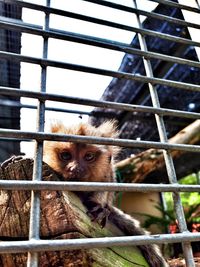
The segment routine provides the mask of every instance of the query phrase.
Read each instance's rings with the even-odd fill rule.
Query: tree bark
[[[123,178],[123,181],[128,182],[139,182],[148,181],[156,183],[164,182],[168,181],[163,155],[162,149],[149,149],[147,150],[117,163],[116,164],[116,168],[117,170]],[[189,152],[173,150],[171,153],[172,157],[173,157],[176,169],[177,177],[181,178],[186,175],[191,173],[196,170],[197,172],[199,169],[199,153],[189,153]],[[200,120],[197,120],[182,130],[168,141],[173,144],[195,144],[200,142]]]
[[[87,215],[86,210],[77,196],[71,192],[62,191],[41,191],[41,208],[40,235],[41,239],[57,239],[76,238],[116,236],[123,235],[115,226],[110,223],[103,229],[97,224],[91,221]],[[109,267],[116,266],[148,266],[140,251],[135,247],[115,247],[111,248],[80,250],[57,251],[40,253],[40,267],[51,266],[107,266]],[[30,191],[20,190],[11,191],[9,190],[0,190],[0,238],[2,241],[17,240],[27,240],[29,231],[30,195]],[[125,174],[129,177],[129,181],[142,181],[151,173],[162,169],[164,165],[162,150],[151,149],[116,164],[118,170],[123,170]],[[4,168],[0,168],[0,176],[2,180],[31,180],[32,176],[33,163],[33,159],[24,159],[10,164]],[[184,143],[193,144],[200,141],[200,120],[198,120],[184,129],[170,140],[171,143]],[[11,267],[26,266],[27,256],[25,252],[20,254],[1,254],[0,259],[0,266]],[[59,177],[56,174],[47,164],[43,164],[43,180],[50,181],[59,181]],[[171,153],[174,159],[182,157],[186,153],[182,151],[172,151]]]
[[[40,235],[41,239],[58,239],[114,236],[123,234],[114,226],[110,223],[103,229],[96,223],[92,222],[86,213],[86,210],[77,196],[71,192],[62,191],[41,191],[41,206]],[[128,266],[133,267],[144,266],[148,267],[148,265],[138,249],[135,247],[114,247],[98,249],[93,248],[86,250],[81,249],[75,250],[44,252],[39,253],[40,256],[39,261],[39,267],[53,266],[58,267],[71,266],[104,266],[113,267],[117,265],[118,267]],[[0,190],[0,238],[2,241],[19,240],[27,240],[29,231],[30,194],[30,191],[20,190],[13,191],[7,190]],[[14,163],[10,163],[6,168],[0,168],[0,178],[6,180],[30,180],[32,176],[33,162],[31,159],[23,159]],[[21,267],[26,266],[27,257],[26,253],[16,254],[0,254],[0,266],[5,267]],[[43,180],[50,181],[58,181],[59,179],[55,172],[45,163],[43,166]]]

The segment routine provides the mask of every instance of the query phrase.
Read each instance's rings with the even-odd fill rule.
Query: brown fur
[[[119,148],[113,146],[86,144],[67,142],[67,139],[66,142],[46,141],[44,145],[44,161],[52,167],[57,172],[61,175],[63,180],[70,181],[97,182],[115,182],[114,167],[114,160],[119,150]],[[114,194],[111,192],[77,192],[79,196],[88,209],[88,214],[90,215],[91,219],[97,222],[103,227],[108,219],[113,223],[127,235],[140,235],[147,234],[144,230],[140,228],[138,221],[127,215],[118,209],[112,206]],[[111,121],[107,121],[97,128],[87,123],[81,123],[77,125],[67,127],[58,122],[51,127],[52,133],[89,136],[116,138],[118,135],[115,122]],[[138,246],[141,250],[144,256],[151,267],[165,267],[167,265],[161,255],[158,248],[152,244],[153,245],[144,245]],[[89,162],[85,160],[85,156],[88,152],[95,155],[94,161]],[[63,152],[67,152],[70,156],[70,160],[62,160],[61,156]]]
[[[45,141],[44,148],[44,153],[43,160],[49,165],[57,172],[62,175],[63,179],[67,181],[98,182],[114,182],[115,178],[113,168],[113,161],[119,150],[118,147],[102,145],[84,144],[79,143],[50,141]],[[53,124],[51,128],[51,132],[55,133],[73,135],[77,135],[115,138],[117,135],[116,125],[114,121],[107,121],[97,128],[87,123],[82,123],[68,127],[63,124],[59,122]],[[96,192],[90,195],[90,201],[98,199],[105,205],[108,203],[112,205],[114,194],[111,192]],[[84,162],[83,157],[88,151],[96,154],[96,160],[90,163]],[[73,156],[73,160],[65,162],[60,159],[59,154],[66,151],[70,152]]]

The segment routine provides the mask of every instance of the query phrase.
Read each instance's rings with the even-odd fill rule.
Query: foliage
[[[200,205],[200,194],[197,192],[191,192],[193,193],[187,192],[182,192],[181,194],[180,192],[181,198],[181,200],[184,207],[190,206],[193,205]],[[185,177],[178,182],[181,184],[197,184],[197,176],[196,174],[192,174],[186,177]],[[172,198],[172,194],[170,193],[165,193],[164,195],[167,206],[167,209],[172,209],[173,203]]]
[[[161,216],[160,217],[151,215],[149,214],[143,214],[146,218],[145,223],[144,221],[143,226],[144,228],[148,228],[152,225],[155,224],[161,231],[162,232],[167,233],[168,231],[168,226],[173,222],[175,222],[175,218],[173,210],[164,210],[163,206],[159,204],[156,204],[155,207],[157,209],[161,212]]]
[[[167,208],[165,209],[164,209],[163,205],[157,204],[154,206],[160,211],[161,215],[160,217],[147,214],[143,214],[146,218],[146,219],[143,225],[146,228],[150,227],[152,224],[156,224],[162,232],[163,232],[167,233],[169,230],[169,226],[172,225],[176,224],[176,218],[173,207],[172,193],[164,193],[164,200],[165,198]],[[200,194],[197,192],[183,192],[181,193],[180,193],[185,215],[186,220],[189,228],[193,223],[200,223]],[[192,174],[180,180],[180,184],[197,184],[197,176],[196,174]]]

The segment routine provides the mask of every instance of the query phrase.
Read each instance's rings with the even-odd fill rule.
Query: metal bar
[[[55,101],[73,104],[90,106],[106,108],[115,109],[133,112],[146,112],[154,114],[156,113],[157,114],[165,116],[171,116],[188,118],[193,119],[200,119],[200,113],[181,111],[163,108],[157,108],[146,106],[130,104],[122,103],[116,103],[107,101],[87,99],[62,95],[54,94],[42,93],[25,90],[21,90],[8,87],[4,87],[0,86],[0,93],[1,95],[5,95],[21,97],[33,98],[45,101]],[[84,114],[84,112],[79,111],[75,112],[79,114]],[[67,110],[63,110],[67,112],[73,113],[73,111]],[[46,107],[46,110],[51,110],[51,108]],[[57,110],[60,111],[60,109]]]
[[[100,38],[92,38],[94,37],[78,34],[80,35],[77,34],[73,36],[71,35],[67,32],[62,32],[55,29],[51,29],[49,32],[53,31],[52,32],[52,33],[56,32],[60,34],[64,37],[75,41],[80,43],[109,49],[129,54],[138,55],[142,57],[157,59],[170,62],[186,65],[198,68],[200,68],[200,63],[197,61],[190,60],[173,56],[163,55],[163,54],[147,51],[149,52],[142,51],[138,49],[133,48],[128,44],[115,41],[108,40]],[[198,43],[198,46],[200,46],[200,43]],[[193,45],[195,45],[194,42]]]
[[[137,15],[142,15],[148,17],[157,19],[180,25],[187,26],[185,27],[190,27],[198,29],[200,29],[200,25],[199,24],[191,23],[190,22],[175,18],[164,15],[159,14],[152,12],[150,12],[132,7],[130,7],[115,3],[107,1],[95,0],[81,0],[88,2],[104,6],[113,8],[121,11],[125,11],[131,13],[133,13]]]
[[[179,227],[181,233],[187,232],[188,230],[183,208],[180,195],[178,192],[175,192],[171,195],[173,196],[174,206],[176,217]],[[177,184],[177,180],[176,173],[172,157],[168,150],[163,150],[163,154],[166,168],[170,184]],[[161,143],[163,142],[167,143],[168,141],[166,130],[163,117],[157,114],[155,114],[156,123]],[[188,241],[183,243],[182,244],[183,250],[187,267],[195,267],[192,249],[191,245]],[[148,84],[152,102],[153,106],[160,109],[160,104],[158,95],[156,89],[152,83]],[[148,77],[154,77],[152,68],[150,60],[144,58],[143,60],[146,73]],[[148,51],[146,42],[145,37],[140,34],[138,34],[139,41],[141,50]],[[142,27],[142,22],[141,24],[140,16],[137,14],[138,27]],[[137,4],[136,0],[132,0],[136,9],[137,8]]]
[[[34,29],[38,29],[42,30],[43,27],[38,25],[34,24],[27,23],[21,20],[17,19],[9,18],[4,16],[0,16],[0,21],[4,22],[9,25],[9,24],[13,25],[11,24],[22,25],[20,26],[24,27],[22,26]]]
[[[40,191],[46,190],[57,191],[93,191],[126,192],[141,192],[145,193],[150,192],[200,192],[200,185],[193,185],[171,184],[146,184],[138,183],[140,184],[126,183],[109,183],[91,182],[93,183],[87,182],[71,182],[63,181],[65,182],[57,181],[34,181],[12,180],[0,180],[0,190],[24,190],[31,191],[29,190]]]
[[[113,22],[106,20],[96,18],[89,16],[78,14],[77,14],[73,12],[66,11],[53,8],[49,8],[45,6],[41,5],[34,4],[21,1],[14,1],[16,4],[22,7],[25,7],[34,9],[39,10],[45,12],[49,12],[49,13],[58,15],[74,19],[76,19],[89,22],[91,23],[95,23],[100,25],[112,27],[125,30],[131,31],[135,28],[130,26],[118,23]],[[11,3],[13,2],[13,0],[5,0],[6,2]]]
[[[175,7],[177,8],[186,10],[197,13],[200,13],[200,10],[197,8],[190,6],[186,5],[171,1],[167,0],[150,0],[148,1],[155,2],[166,5],[166,6],[170,6]]]
[[[75,40],[72,38],[76,38],[78,41],[78,37],[82,37],[84,36],[89,37],[94,40],[105,40],[100,38],[88,36],[76,33],[69,32],[56,29],[51,29],[48,31],[37,29],[36,25],[32,28],[26,24],[20,23],[5,23],[4,21],[0,21],[0,27],[7,29],[11,29],[29,33],[41,35],[49,37],[54,38],[65,40]],[[200,43],[192,40],[171,35],[167,34],[165,34],[151,30],[145,29],[138,29],[140,28],[125,25],[104,20],[96,19],[95,20],[95,21],[88,20],[91,22],[100,24],[106,26],[112,27],[129,31],[137,33],[140,33],[144,35],[147,35],[171,41],[195,46],[199,47]],[[117,42],[116,42],[111,40],[111,43],[119,43]]]
[[[141,33],[141,34],[159,38],[164,39],[175,42],[184,44],[191,45],[199,47],[200,46],[200,42],[194,41],[190,39],[180,37],[168,34],[164,34],[160,32],[157,32],[152,30],[144,29],[140,29],[136,27],[128,26],[126,27],[129,27],[129,31],[137,33]],[[82,34],[74,33],[74,34],[70,32],[60,30],[51,28],[50,31],[57,33],[62,33],[66,35],[69,33],[72,35],[77,36],[87,36]],[[101,38],[88,36],[93,39],[96,40],[101,40]],[[116,43],[120,43],[119,42],[111,40],[110,40],[112,44]],[[121,25],[119,23],[119,27],[116,27],[121,29]],[[132,47],[130,46],[129,46],[130,48]],[[128,31],[128,28],[127,29]]]
[[[198,0],[195,0],[196,3],[199,11],[200,8],[200,5]]]
[[[28,26],[14,23],[10,23],[2,22],[0,18],[0,27],[8,29],[16,30],[21,32],[34,34],[45,37],[54,38],[90,45],[113,50],[130,54],[138,55],[144,57],[151,59],[152,58],[180,64],[182,64],[194,67],[200,68],[200,63],[197,61],[190,60],[172,56],[165,55],[158,53],[147,51],[142,51],[138,49],[133,48],[128,44],[109,40],[80,34],[75,34],[71,32],[63,31],[55,29],[43,30],[36,30]],[[195,45],[197,43],[191,43],[193,42],[186,39],[189,44]],[[197,44],[200,46],[200,43]]]
[[[22,104],[15,101],[8,100],[4,100],[0,99],[0,106],[13,107],[25,108],[30,109],[37,109],[37,106],[33,105],[26,104]],[[67,113],[77,114],[82,115],[86,115],[90,116],[91,114],[91,112],[89,112],[78,110],[73,110],[61,108],[47,107],[45,107],[46,112],[47,111],[51,111]],[[199,117],[200,119],[200,115],[199,113]]]
[[[104,69],[102,69],[75,64],[52,60],[41,58],[26,56],[13,53],[0,51],[0,58],[12,60],[15,62],[26,62],[36,64],[38,64],[42,66],[46,66],[66,69],[71,70],[78,71],[95,74],[114,77],[122,79],[128,79],[137,81],[145,83],[149,83],[169,86],[172,87],[187,90],[196,91],[200,92],[200,86],[187,83],[180,82],[158,78],[154,78],[136,74],[131,74],[123,72]]]
[[[46,240],[42,240],[20,241],[10,241],[0,242],[0,254],[7,253],[19,253],[29,251],[29,250],[41,252],[46,251],[74,250],[75,249],[85,249],[98,248],[120,246],[136,246],[145,244],[149,244],[176,243],[188,241],[194,242],[200,240],[200,233],[179,233],[177,234],[147,235],[136,236],[116,237],[89,238],[77,239]]]
[[[88,2],[104,6],[131,13],[142,15],[148,17],[152,17],[156,19],[167,21],[172,23],[181,25],[194,28],[200,29],[200,25],[193,23],[188,22],[180,19],[178,19],[163,15],[152,12],[148,12],[143,10],[134,8],[111,2],[107,1],[95,0],[81,0]],[[71,12],[61,10],[53,8],[48,8],[44,6],[30,3],[17,0],[3,0],[3,2],[10,3],[14,3],[22,7],[24,7],[39,10],[44,12],[49,13],[55,14],[68,17],[72,17],[73,15],[73,18],[80,19],[81,16],[83,20],[87,21],[91,22],[95,18],[87,16],[84,16],[85,18],[83,19],[83,15],[76,14]]]
[[[0,137],[14,138],[18,138],[22,140],[25,139],[35,140],[42,141],[47,140],[51,141],[70,142],[75,142],[92,144],[109,145],[126,147],[149,148],[161,149],[174,150],[186,151],[195,152],[200,152],[200,145],[172,144],[165,142],[142,141],[135,140],[111,138],[107,138],[87,136],[56,134],[40,132],[27,132],[18,130],[2,129],[1,127],[0,132]]]
[[[38,240],[40,237],[40,192],[32,190],[31,193],[31,200],[30,217],[29,236],[29,240]],[[35,148],[35,152],[33,168],[33,181],[38,181],[42,180],[42,170],[43,148],[43,140],[36,140]],[[37,132],[44,132],[45,116],[45,102],[38,99],[37,118]],[[38,267],[39,263],[39,257],[38,252],[34,252],[31,250],[28,251],[27,267]],[[41,74],[41,87],[40,92],[45,94],[46,90],[47,66],[42,65]],[[43,58],[47,60],[48,52],[48,37],[43,37]],[[45,13],[45,30],[49,29],[50,18],[49,17],[49,13]],[[51,0],[46,0],[46,6],[50,6]]]

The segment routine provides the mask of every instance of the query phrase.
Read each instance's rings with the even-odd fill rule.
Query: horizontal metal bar
[[[0,138],[0,141],[11,142],[20,142],[20,140],[16,138],[8,138],[10,139],[6,138]],[[31,142],[31,140],[22,140],[24,141]]]
[[[37,106],[33,105],[26,104],[22,104],[16,101],[6,100],[0,99],[0,106],[13,107],[32,109],[37,109]],[[75,110],[60,108],[49,107],[45,107],[45,110],[48,111],[62,112],[67,113],[83,115],[91,115],[91,112],[82,111],[80,110]],[[199,116],[200,118],[200,115]]]
[[[158,59],[162,60],[186,65],[194,67],[200,68],[200,63],[197,61],[190,60],[182,58],[172,56],[164,55],[162,54],[149,51],[148,52],[142,51],[139,49],[132,48],[131,45],[125,43],[114,41],[104,39],[100,38],[95,38],[90,36],[79,34],[74,34],[67,32],[63,31],[59,31],[55,29],[50,29],[49,33],[56,33],[61,34],[66,37],[71,41],[72,39],[76,42],[78,42],[84,44],[105,48],[113,50],[130,54],[137,55],[148,58]],[[200,43],[198,43],[198,46],[200,46]],[[195,45],[194,42],[193,45]]]
[[[141,141],[126,139],[107,138],[87,136],[71,135],[57,134],[38,132],[27,132],[18,130],[2,129],[1,127],[0,132],[0,137],[15,138],[24,139],[28,139],[40,141],[48,140],[50,141],[71,142],[75,142],[93,144],[111,145],[116,146],[128,147],[147,148],[151,148],[169,150],[191,151],[192,152],[200,152],[200,146],[198,145],[173,144],[161,142],[145,141]]]
[[[63,181],[65,182],[51,181],[35,181],[13,180],[0,180],[0,190],[32,190],[36,191],[49,190],[56,191],[54,190],[65,191],[99,191],[132,192],[145,192],[143,193],[150,192],[200,192],[200,185],[193,185],[171,184],[146,184],[120,183],[116,183],[84,182],[71,182]]]
[[[183,20],[171,17],[168,16],[146,11],[132,7],[130,7],[115,3],[107,1],[95,0],[83,0],[91,3],[109,7],[112,8],[122,11],[128,12],[154,18],[157,19],[166,21],[177,24],[182,25],[189,27],[200,29],[200,25],[193,23],[188,22]],[[40,5],[33,4],[17,0],[4,0],[3,2],[11,3],[15,2],[14,3],[22,7],[24,7],[42,11],[46,13],[50,13],[64,16],[69,17],[69,14],[67,14],[67,11],[60,10],[58,9],[45,7]],[[76,18],[81,15],[77,14],[76,13],[75,18]],[[92,17],[88,17],[90,22],[92,19]],[[86,20],[86,15],[84,20]]]
[[[121,11],[125,11],[131,13],[137,14],[138,15],[142,15],[148,17],[157,19],[170,22],[176,24],[194,28],[200,29],[200,25],[195,23],[193,23],[179,19],[156,13],[152,12],[150,12],[136,8],[132,7],[130,7],[119,4],[107,1],[95,0],[81,0],[88,2],[100,5],[105,6],[116,9]]]
[[[137,55],[147,58],[151,59],[152,58],[167,61],[190,66],[200,68],[200,64],[198,61],[194,61],[177,57],[165,55],[158,53],[148,51],[148,52],[133,48],[128,44],[99,38],[93,38],[95,37],[80,34],[76,34],[71,32],[63,31],[55,29],[50,29],[49,31],[41,30],[42,29],[36,30],[34,29],[29,26],[20,24],[12,23],[8,23],[2,22],[0,17],[0,27],[7,29],[17,30],[18,31],[27,33],[36,34],[45,37],[52,38],[56,38],[64,40],[76,42],[80,43],[109,49],[121,52]],[[198,43],[198,46],[200,46],[200,43]]]
[[[95,23],[100,25],[112,27],[125,30],[132,31],[132,29],[133,27],[126,25],[109,21],[107,20],[100,19],[85,15],[79,14],[72,12],[67,11],[54,8],[50,8],[42,5],[35,4],[22,1],[4,0],[8,3],[14,3],[22,7],[30,8],[36,10],[42,11],[46,13],[49,13],[66,17],[74,19],[76,19],[89,22],[91,23]]]
[[[170,35],[146,29],[139,29],[139,28],[113,22],[105,20],[94,18],[87,16],[57,9],[45,7],[45,6],[25,2],[21,1],[5,0],[7,2],[13,3],[17,4],[21,6],[24,6],[38,10],[64,16],[85,21],[102,25],[112,27],[129,31],[137,33],[140,33],[144,35],[148,35],[176,42],[178,42],[199,47],[200,43],[195,41],[190,40],[188,39]],[[36,34],[36,31],[32,31],[32,34]],[[56,37],[51,37],[54,38],[61,38],[58,36]],[[5,25],[4,25],[4,27],[9,27]],[[67,38],[63,38],[63,40],[65,39]]]
[[[43,27],[39,25],[27,23],[23,21],[18,19],[10,18],[4,16],[0,16],[0,20],[6,23],[10,24],[14,24],[23,25],[23,26],[35,29],[43,29]]]
[[[133,31],[134,27],[118,23],[113,22],[106,20],[95,18],[89,16],[78,14],[72,12],[59,10],[45,7],[43,6],[32,4],[31,3],[28,5],[32,5],[37,6],[35,7],[39,9],[37,10],[49,10],[49,12],[52,11],[51,13],[55,14],[64,13],[61,15],[69,18],[76,19],[93,23],[105,26],[117,28],[122,30]],[[11,2],[13,1],[9,1],[7,0],[7,2]]]
[[[83,0],[91,3],[109,7],[123,11],[141,15],[149,17],[153,17],[153,18],[166,21],[177,24],[182,25],[189,27],[200,29],[200,25],[182,20],[174,18],[160,14],[155,13],[146,11],[132,7],[130,7],[115,3],[107,1],[93,0]],[[2,2],[13,3],[19,5],[19,6],[33,9],[42,11],[46,13],[50,13],[68,17],[72,17],[72,12],[70,12],[53,8],[51,8],[40,5],[29,3],[17,0],[5,0]],[[86,21],[87,20],[91,21],[96,18],[85,16],[85,18],[80,18]],[[82,15],[76,14],[74,13],[73,17],[79,19],[81,19],[79,18],[84,16]]]
[[[42,66],[46,66],[67,69],[71,70],[78,71],[95,74],[114,77],[122,79],[128,79],[137,81],[145,83],[150,83],[154,84],[165,85],[171,87],[188,90],[192,91],[196,91],[200,92],[200,86],[186,83],[169,80],[158,78],[153,78],[141,75],[135,74],[131,74],[123,72],[104,69],[102,69],[75,64],[52,60],[47,59],[43,58],[39,58],[21,55],[13,53],[0,51],[0,58],[11,60],[15,62],[24,62],[29,63],[38,64]]]
[[[117,23],[112,22],[105,20],[88,17],[83,15],[77,14],[70,12],[57,9],[53,9],[52,12],[55,14],[57,14],[73,18],[75,18],[93,23],[101,24],[102,25],[112,27],[129,31],[137,33],[140,33],[144,35],[149,35],[151,36],[160,38],[175,42],[179,42],[185,44],[196,46],[200,47],[200,43],[198,42],[183,38],[171,35],[158,32],[146,29],[140,29],[136,27],[129,26]],[[21,3],[19,4],[22,5],[27,4],[28,6],[32,6],[32,8],[37,8],[42,11],[48,12],[49,8],[44,6],[37,5],[30,3],[26,3],[22,1],[16,1]],[[39,32],[33,31],[35,32],[32,31],[33,34],[39,34]],[[55,37],[55,34],[53,38],[58,38],[62,39],[59,36]],[[13,0],[7,0],[7,2],[13,2]],[[66,37],[64,38],[63,36],[63,40],[64,40],[68,39]],[[3,27],[6,27],[5,23]],[[69,34],[73,35],[73,32]],[[55,31],[58,32],[58,30]],[[74,34],[77,35],[79,34]]]
[[[72,239],[50,240],[41,240],[19,241],[4,241],[0,242],[0,254],[7,253],[18,253],[30,251],[34,252],[53,251],[83,249],[100,248],[118,246],[135,246],[145,244],[155,244],[170,243],[189,242],[200,241],[200,233],[192,233],[186,232],[184,233],[172,234],[152,235],[130,236],[111,237],[91,238]]]
[[[186,10],[197,13],[200,13],[200,9],[190,6],[186,5],[171,1],[167,0],[150,0],[148,1],[155,2],[166,5],[166,6],[170,6],[175,7],[177,8]]]
[[[0,86],[0,94],[3,95],[7,95],[11,96],[22,97],[33,98],[45,101],[56,101],[80,105],[84,105],[97,107],[115,109],[133,112],[146,112],[154,114],[156,113],[157,114],[165,116],[171,116],[188,118],[195,119],[200,119],[200,114],[198,113],[182,111],[175,110],[163,108],[156,108],[147,106],[137,105],[122,103],[117,103],[106,101],[87,99],[56,94],[52,94],[36,92],[26,90],[10,88],[11,87],[4,87]]]

